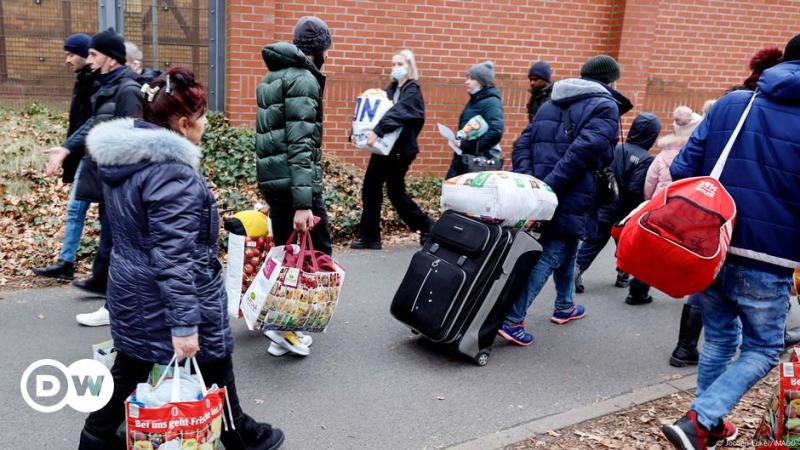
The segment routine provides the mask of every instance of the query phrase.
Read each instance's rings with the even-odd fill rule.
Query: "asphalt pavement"
[[[586,318],[560,327],[549,322],[555,292],[550,281],[535,303],[527,321],[537,340],[528,349],[507,345],[498,339],[486,367],[443,353],[412,333],[389,315],[389,305],[416,248],[402,247],[378,251],[344,252],[337,256],[347,273],[339,307],[326,334],[315,335],[310,357],[269,357],[266,337],[247,330],[242,321],[234,322],[235,347],[234,358],[237,386],[245,411],[286,431],[285,449],[425,449],[451,446],[543,417],[557,414],[693,373],[694,369],[672,369],[667,362],[676,340],[681,303],[656,292],[654,304],[633,307],[624,304],[625,290],[614,287],[613,247],[608,246],[584,277],[587,291],[577,299],[588,308]],[[0,384],[0,435],[3,448],[28,449],[38,448],[75,449],[85,414],[66,409],[49,415],[29,409],[21,397],[19,382],[25,367],[37,360],[50,357],[66,364],[91,356],[91,345],[110,338],[108,328],[83,328],[76,324],[74,314],[95,310],[103,302],[66,287],[0,293],[0,377],[7,382]]]

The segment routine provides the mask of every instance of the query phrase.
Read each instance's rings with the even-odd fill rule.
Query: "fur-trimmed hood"
[[[196,170],[200,168],[201,150],[182,136],[172,131],[144,121],[130,118],[123,118],[102,123],[93,128],[87,138],[87,150],[99,166],[124,166],[137,165],[141,163],[167,163],[172,162],[186,165]]]

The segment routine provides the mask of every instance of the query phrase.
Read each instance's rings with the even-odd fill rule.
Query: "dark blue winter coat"
[[[489,150],[499,144],[504,132],[504,115],[501,95],[499,90],[494,86],[487,86],[474,94],[470,94],[470,100],[465,106],[460,116],[458,130],[462,129],[471,119],[478,115],[482,116],[489,126],[485,134],[474,140],[465,140],[461,142],[461,150],[466,154],[475,154],[490,155]]]
[[[635,208],[644,201],[644,185],[647,172],[654,159],[649,150],[653,145],[658,137],[661,130],[661,123],[656,115],[649,113],[642,113],[634,119],[624,144],[618,144],[614,150],[612,168],[619,187],[619,198],[615,201],[601,207],[598,212],[598,218],[600,223],[616,223],[625,217]]]
[[[790,274],[792,268],[800,266],[800,60],[779,64],[765,71],[758,81],[758,96],[740,134],[733,147],[720,180],[736,202],[737,215],[729,251],[738,262],[775,273]],[[674,180],[709,174],[737,124],[753,93],[749,91],[733,91],[717,101],[672,164],[671,173]]]
[[[98,164],[114,241],[110,267],[107,301],[115,347],[122,352],[141,360],[168,363],[173,353],[172,336],[188,336],[199,332],[200,351],[197,358],[204,361],[222,358],[232,353],[233,341],[228,319],[222,269],[218,259],[219,218],[215,200],[198,170],[201,152],[198,147],[174,132],[135,119],[118,119],[95,126],[87,139],[88,151]]]
[[[559,203],[554,216],[547,229],[548,234],[564,237],[581,237],[594,235],[597,223],[597,206],[596,197],[598,182],[594,172],[610,165],[619,130],[620,116],[618,106],[607,86],[594,81],[577,79],[567,79],[555,83],[550,101],[542,106],[524,134],[527,138],[519,139],[512,154],[513,171],[532,175],[546,182],[556,193]],[[562,119],[562,108],[567,108],[573,128],[574,141],[570,143]]]

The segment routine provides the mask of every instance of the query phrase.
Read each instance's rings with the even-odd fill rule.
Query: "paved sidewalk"
[[[348,272],[340,305],[328,333],[316,336],[311,356],[305,359],[269,357],[266,352],[267,342],[261,335],[247,331],[240,320],[234,325],[237,384],[245,410],[258,419],[270,421],[287,433],[286,449],[412,449],[449,447],[550,416],[694,373],[669,367],[667,361],[676,339],[681,303],[658,294],[652,305],[633,307],[624,304],[625,290],[614,288],[613,248],[607,248],[585,276],[587,292],[577,298],[588,307],[587,318],[561,327],[548,323],[554,292],[550,282],[534,305],[529,321],[538,340],[531,348],[510,347],[499,341],[486,368],[435,351],[390,316],[388,307],[415,248],[407,247],[374,252],[346,253],[338,256]],[[80,328],[74,321],[74,314],[94,310],[102,301],[82,298],[80,292],[64,287],[0,294],[0,357],[4,362],[0,372],[6,381],[0,388],[0,434],[6,448],[32,448],[43,445],[56,449],[75,449],[84,414],[66,410],[52,414],[38,414],[23,404],[18,383],[24,367],[41,358],[55,358],[67,364],[90,355],[90,345],[108,338],[108,329]]]

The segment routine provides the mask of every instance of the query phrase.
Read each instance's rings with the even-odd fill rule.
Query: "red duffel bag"
[[[736,215],[736,207],[733,199],[719,181],[719,177],[734,143],[752,106],[755,94],[747,107],[710,175],[685,179],[674,182],[645,202],[614,227],[612,234],[617,241],[617,264],[619,269],[673,297],[678,298],[703,291],[712,284],[724,262],[731,238]]]

